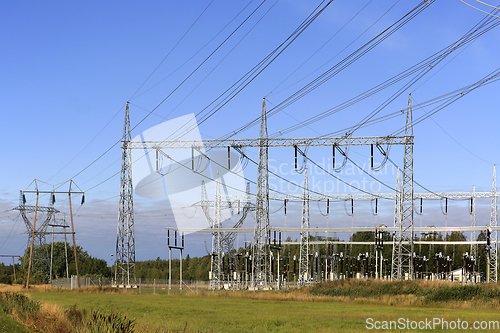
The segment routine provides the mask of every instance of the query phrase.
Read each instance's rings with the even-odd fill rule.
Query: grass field
[[[74,305],[79,309],[111,311],[117,311],[136,321],[137,332],[153,332],[157,330],[169,332],[263,332],[301,332],[305,331],[318,332],[366,332],[366,318],[372,318],[379,321],[396,321],[401,318],[417,321],[436,318],[441,318],[447,321],[485,321],[500,320],[498,309],[450,309],[435,307],[409,307],[383,306],[375,304],[363,304],[364,300],[356,300],[341,302],[330,297],[301,297],[299,293],[291,297],[283,297],[283,293],[267,292],[254,294],[247,292],[234,293],[229,292],[205,293],[196,296],[191,293],[182,295],[112,294],[61,292],[30,292],[33,299],[48,304],[56,304],[63,308],[69,308]],[[397,332],[413,332],[416,330],[398,330]]]
[[[1,312],[0,313],[0,333],[28,333],[28,330],[25,328],[23,326],[10,316]]]

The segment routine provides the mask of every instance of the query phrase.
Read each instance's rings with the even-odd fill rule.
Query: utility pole
[[[33,227],[31,243],[30,250],[30,255],[28,268],[26,289],[30,289],[29,288],[30,277],[32,260],[33,250],[34,240],[36,227],[36,223],[38,207],[38,205],[39,193],[37,189],[36,194],[35,214],[34,216]]]

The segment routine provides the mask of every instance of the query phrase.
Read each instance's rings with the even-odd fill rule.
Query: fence
[[[136,285],[131,288],[126,288],[126,289],[136,293],[163,294],[169,294],[169,279],[143,279],[139,278]],[[199,290],[208,290],[210,286],[209,281],[197,281],[193,280],[187,281],[182,281],[182,285],[179,280],[172,280],[170,290],[175,291],[190,291],[195,293]],[[94,277],[80,277],[80,288],[95,287],[97,286],[104,287],[116,286],[113,280],[108,278]],[[78,279],[75,275],[70,278],[61,278],[52,280],[51,287],[55,288],[74,289],[78,288]]]

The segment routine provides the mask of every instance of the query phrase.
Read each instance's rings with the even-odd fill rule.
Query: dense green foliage
[[[208,280],[208,273],[210,269],[210,256],[196,257],[192,258],[188,255],[182,262],[183,274],[183,280],[187,281],[192,280]],[[169,275],[169,262],[170,261],[158,258],[154,260],[145,261],[136,263],[136,272],[137,278],[146,279],[168,279]],[[172,279],[177,280],[180,275],[180,259],[172,259]]]
[[[52,244],[46,244],[42,246],[37,246],[33,247],[32,264],[30,278],[30,283],[39,284],[46,283],[50,280],[51,255],[52,257],[52,278],[56,278],[76,275],[76,269],[73,246],[66,244],[66,248],[64,242],[55,242]],[[78,245],[76,249],[78,260],[79,276],[87,276],[110,277],[111,271],[105,260],[97,258],[91,256]],[[4,267],[0,266],[0,283],[25,283],[27,276],[28,265],[30,256],[30,249],[27,248],[23,256],[19,258],[20,264],[16,264],[16,272],[17,282],[13,278],[13,270],[12,265]],[[68,265],[66,265],[66,252],[67,254],[67,261]],[[8,277],[3,277],[2,272]]]
[[[13,281],[13,267],[12,265],[8,266],[2,263],[0,263],[0,283],[7,284],[11,284]]]

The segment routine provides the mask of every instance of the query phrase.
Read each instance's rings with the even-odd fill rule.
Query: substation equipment
[[[326,270],[320,274],[332,279],[365,276],[375,267],[376,276],[383,277],[382,266],[389,258],[382,258],[384,235],[391,234],[392,256],[387,278],[399,280],[421,278],[429,258],[421,258],[415,254],[415,245],[428,244],[451,245],[455,244],[470,245],[472,251],[463,257],[464,274],[473,275],[478,243],[488,247],[486,281],[496,283],[498,274],[498,242],[496,172],[494,167],[492,192],[415,193],[413,177],[413,129],[411,99],[410,94],[406,114],[405,136],[359,137],[350,136],[307,138],[268,138],[265,98],[262,105],[260,135],[258,139],[229,139],[194,141],[185,140],[159,141],[131,141],[129,115],[127,102],[122,149],[122,170],[120,198],[120,210],[117,235],[116,278],[129,285],[135,282],[135,254],[132,185],[130,167],[132,149],[156,150],[156,156],[167,156],[162,149],[189,149],[201,152],[201,148],[220,149],[235,150],[246,158],[243,149],[252,147],[259,148],[257,187],[256,195],[250,195],[249,184],[245,196],[229,196],[220,194],[220,180],[217,174],[214,201],[209,201],[203,181],[201,199],[197,205],[202,207],[209,224],[208,229],[166,228],[187,232],[210,232],[212,236],[210,283],[212,289],[220,289],[227,286],[252,289],[280,288],[284,276],[291,282],[291,276],[286,276],[290,270],[291,258],[284,265],[284,275],[280,273],[279,255],[281,247],[292,244],[300,245],[300,255],[293,260],[294,266],[298,266],[298,276],[294,267],[294,279],[299,287],[310,285],[317,280],[319,261],[324,259]],[[342,155],[344,166],[347,160],[347,151],[350,146],[371,146],[373,167],[373,148],[377,147],[387,160],[388,154],[381,146],[400,145],[404,147],[403,168],[399,171],[395,193],[323,194],[310,194],[307,184],[307,167],[304,172],[304,191],[302,195],[269,195],[269,182],[268,149],[274,147],[293,147],[295,151],[295,166],[296,170],[298,153],[305,155],[302,149],[312,146],[332,146],[334,169],[336,151]],[[395,201],[394,226],[377,225],[373,227],[311,228],[309,218],[309,201],[316,200],[373,200],[388,199]],[[444,198],[471,199],[471,227],[414,227],[415,200]],[[302,201],[302,220],[300,228],[271,227],[269,219],[269,200],[283,200],[285,208],[288,201]],[[370,244],[366,242],[343,241],[327,236],[338,232],[374,232],[376,258],[372,258],[368,253],[350,257],[335,250],[338,244]],[[471,233],[471,241],[459,241],[415,240],[417,231],[428,236],[440,232],[458,231]],[[491,198],[491,211],[489,225],[476,227],[475,210],[476,198]],[[242,213],[240,218],[232,228],[222,228],[221,210],[236,207],[236,202]],[[237,233],[253,233],[252,249],[244,254],[236,254],[234,243]],[[272,240],[272,236],[284,232],[300,232],[300,241],[290,242]],[[325,248],[329,247],[334,250],[321,259],[311,247],[320,244],[325,244]],[[243,222],[250,211],[255,211],[254,228],[242,228]],[[447,258],[437,260],[441,262],[438,276],[445,275]],[[477,231],[488,233],[487,241],[474,240]],[[325,233],[325,239],[319,242],[310,236],[314,233]],[[214,217],[208,211],[213,207]],[[228,171],[230,161],[228,156]],[[278,265],[272,262],[278,260]]]

